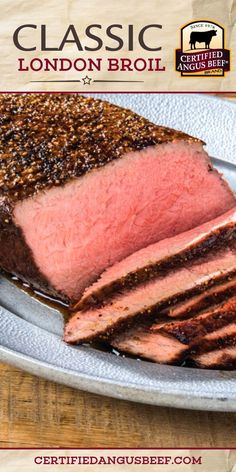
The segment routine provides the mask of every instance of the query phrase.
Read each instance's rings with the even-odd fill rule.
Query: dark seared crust
[[[67,301],[63,295],[55,291],[50,285],[45,277],[40,272],[35,264],[32,252],[26,243],[20,227],[16,226],[12,218],[12,205],[5,199],[0,199],[0,249],[1,247],[0,256],[0,268],[4,271],[8,272],[17,276],[22,280],[33,286],[34,288],[52,296],[59,297],[64,300]]]
[[[181,132],[155,125],[138,115],[132,112],[103,101],[72,94],[0,94],[0,242],[1,246],[0,261],[0,268],[19,277],[44,292],[65,300],[64,296],[55,291],[37,268],[31,251],[27,246],[20,228],[15,226],[12,215],[14,207],[17,201],[31,196],[40,191],[56,185],[61,185],[72,179],[104,165],[130,151],[140,150],[148,146],[176,140],[184,140],[191,143],[200,141]]]
[[[230,347],[235,347],[236,345],[236,333],[232,333],[224,336],[220,336],[210,340],[208,339],[201,339],[197,342],[192,344],[190,348],[190,355],[198,355],[205,354],[212,351],[219,350]]]
[[[130,111],[100,100],[73,94],[0,94],[0,193],[12,200],[24,199],[43,189],[64,183],[74,177],[78,177],[111,161],[119,158],[127,152],[140,150],[149,146],[179,140],[184,140],[191,143],[200,141],[179,131],[155,125],[144,118]]]
[[[156,263],[146,265],[107,285],[95,290],[94,293],[84,297],[70,309],[74,310],[83,309],[98,305],[105,300],[112,299],[112,295],[122,290],[129,290],[160,275],[162,276],[169,271],[180,267],[187,262],[192,261],[196,258],[205,256],[207,254],[212,250],[217,250],[227,245],[236,240],[236,224],[231,222],[226,226],[208,234],[198,245],[193,245],[180,253],[166,258]]]
[[[236,270],[235,270],[226,275],[221,275],[210,280],[206,283],[203,283],[198,285],[192,289],[177,294],[173,297],[164,300],[152,306],[147,307],[143,310],[132,314],[132,316],[127,316],[127,318],[117,322],[111,326],[105,333],[99,336],[99,339],[106,340],[125,329],[129,328],[135,325],[139,322],[146,323],[154,322],[159,320],[159,316],[162,310],[166,308],[171,304],[171,305],[188,299],[195,295],[202,293],[207,288],[213,287],[213,286],[224,282],[230,280],[236,276]],[[83,340],[83,342],[92,341],[95,337],[93,333],[92,335]],[[83,311],[78,311],[78,317],[83,316]]]
[[[163,327],[159,331],[174,337],[182,343],[188,345],[192,343],[196,338],[201,338],[206,335],[224,327],[231,323],[236,322],[236,302],[233,310],[227,307],[231,305],[226,304],[225,306],[213,311],[214,312],[209,312],[208,316],[198,316],[185,321],[181,321],[170,323]],[[196,345],[199,345],[199,341]],[[195,349],[194,345],[192,349]]]

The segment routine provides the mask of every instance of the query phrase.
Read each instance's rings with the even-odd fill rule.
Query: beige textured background
[[[0,44],[2,57],[0,63],[0,91],[30,90],[81,91],[158,91],[236,91],[236,0],[170,0],[166,1],[158,0],[150,0],[143,2],[136,0],[115,0],[111,3],[104,0],[63,0],[59,2],[55,0],[42,0],[38,2],[34,0],[1,0],[0,31]],[[79,52],[75,46],[70,44],[61,52],[48,52],[43,54],[39,51],[27,52],[20,52],[13,44],[12,37],[14,30],[20,25],[25,23],[42,24],[47,24],[49,33],[48,40],[48,45],[59,45],[69,24],[74,24],[83,43],[83,32],[86,26],[93,23],[100,23],[107,26],[113,23],[134,24],[137,31],[146,24],[159,23],[163,25],[163,29],[156,32],[158,41],[162,46],[162,51],[149,52],[138,49],[136,44],[136,51],[127,53],[125,48],[118,52]],[[216,77],[190,78],[182,77],[174,69],[174,50],[180,46],[180,27],[189,21],[203,19],[215,21],[226,27],[226,48],[231,47],[231,70],[224,78]],[[52,83],[40,84],[30,83],[30,80],[63,79],[70,80],[84,77],[87,73],[74,71],[64,72],[17,72],[17,57],[24,57],[30,58],[37,57],[68,57],[72,59],[79,57],[97,57],[162,57],[162,63],[166,68],[166,72],[96,72],[88,73],[93,79],[101,79],[144,80],[144,84],[106,84],[99,84],[83,85],[83,83]],[[25,44],[30,40],[29,36],[37,38],[37,46],[39,46],[39,33],[29,29],[25,34]]]

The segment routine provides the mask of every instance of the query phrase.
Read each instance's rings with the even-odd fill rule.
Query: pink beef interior
[[[209,160],[201,145],[178,142],[149,147],[145,150],[128,154],[121,159],[113,161],[102,168],[91,171],[84,176],[73,180],[63,186],[52,188],[16,204],[14,212],[15,223],[21,227],[27,242],[32,251],[37,266],[55,288],[74,300],[78,299],[85,287],[94,282],[104,269],[139,249],[164,238],[169,237],[192,228],[221,214],[234,206],[235,200],[227,186],[216,171],[209,170]]]

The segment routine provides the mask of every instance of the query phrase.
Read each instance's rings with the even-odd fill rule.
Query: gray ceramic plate
[[[40,376],[81,389],[101,394],[144,403],[205,410],[236,411],[236,372],[207,371],[178,367],[162,366],[143,361],[125,358],[88,347],[69,347],[61,341],[63,318],[58,311],[33,298],[2,277],[0,281],[0,359]],[[236,106],[227,101],[201,95],[135,94],[114,94],[101,96],[111,101],[129,107],[155,122],[183,130],[204,140],[207,144],[209,155],[220,158],[214,162],[236,191],[236,166],[233,165],[236,154]]]

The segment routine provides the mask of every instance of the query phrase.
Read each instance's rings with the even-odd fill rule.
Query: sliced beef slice
[[[87,286],[94,282],[107,267],[147,245],[190,229],[220,215],[235,206],[235,196],[217,171],[213,168],[201,142],[181,132],[158,126],[130,111],[102,101],[73,94],[1,94],[0,102],[0,267],[48,293],[69,300],[77,300]]]
[[[179,266],[187,261],[217,249],[223,246],[231,240],[236,238],[236,208],[217,218],[187,232],[185,232],[171,238],[165,239],[138,251],[120,262],[107,269],[95,283],[86,289],[81,299],[73,309],[82,309],[86,307],[95,305],[100,302],[110,297],[118,291],[124,288],[131,288],[138,285],[138,284],[162,274],[166,271]],[[172,315],[175,316],[175,309]],[[187,313],[187,305],[185,309]]]
[[[178,364],[182,361],[186,354],[188,347],[173,337],[164,335],[163,333],[153,332],[150,327],[142,326],[127,329],[127,330],[111,338],[110,342],[112,346],[122,352],[139,357],[148,359],[161,364]]]
[[[188,317],[196,314],[204,309],[217,305],[223,302],[228,298],[236,296],[236,276],[231,278],[224,283],[214,286],[206,290],[202,293],[194,296],[187,300],[178,303],[166,308],[161,314],[173,318],[179,318]]]
[[[65,328],[64,340],[68,342],[73,343],[91,340],[95,338],[106,337],[115,332],[134,323],[138,319],[143,319],[147,320],[153,317],[157,317],[159,312],[170,304],[172,304],[202,292],[208,287],[221,282],[235,275],[236,265],[236,249],[226,248],[220,251],[212,257],[209,253],[207,257],[198,260],[198,263],[191,264],[174,271],[163,277],[149,281],[128,292],[122,293],[116,296],[112,302],[100,307],[77,312],[69,321]]]

